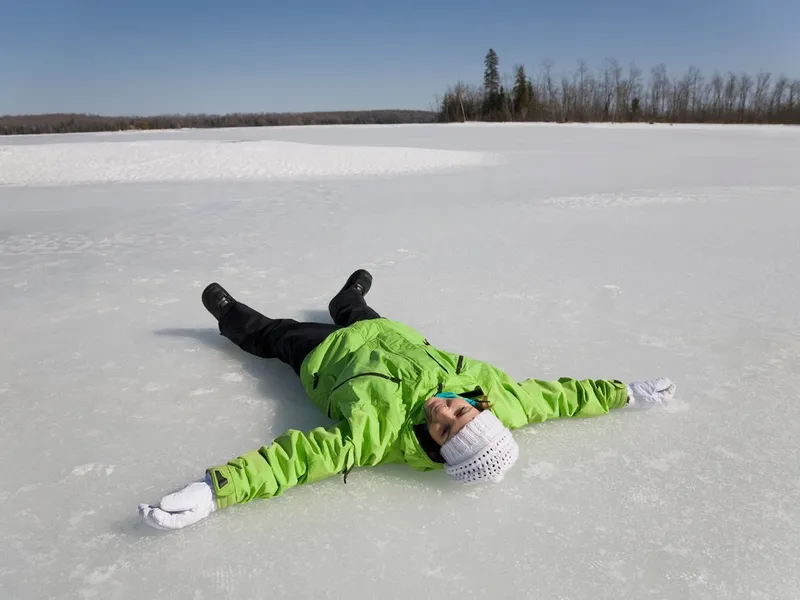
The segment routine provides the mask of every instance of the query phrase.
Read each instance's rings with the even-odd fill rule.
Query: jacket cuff
[[[210,468],[206,470],[206,480],[213,489],[218,509],[225,508],[236,503],[236,497],[234,480],[231,476],[230,471],[228,466],[223,465]]]
[[[628,387],[624,382],[617,380],[612,381],[617,390],[617,395],[614,402],[609,404],[609,409],[613,409],[620,408],[624,407],[628,402],[629,398]]]

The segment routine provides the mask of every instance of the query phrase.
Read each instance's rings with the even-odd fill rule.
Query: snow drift
[[[93,142],[70,144],[0,146],[0,185],[58,185],[121,182],[302,179],[306,178],[380,176],[437,171],[458,167],[477,166],[489,162],[488,155],[478,152],[391,147],[331,146],[275,141],[225,141],[150,140],[144,141],[115,143]]]

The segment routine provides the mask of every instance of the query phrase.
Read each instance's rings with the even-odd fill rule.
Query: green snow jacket
[[[268,444],[206,471],[214,489],[220,509],[255,499],[279,496],[295,485],[314,482],[357,467],[404,462],[416,469],[425,471],[443,467],[430,459],[423,450],[414,431],[414,426],[424,422],[424,402],[441,390],[462,394],[479,390],[488,397],[492,412],[510,429],[555,418],[597,416],[624,405],[627,401],[626,386],[618,381],[561,379],[549,382],[530,379],[517,383],[501,370],[487,363],[437,349],[419,333],[404,324],[382,318],[358,322],[331,334],[304,360],[300,374],[302,385],[311,399],[335,424],[328,427],[318,427],[306,433],[291,429]]]

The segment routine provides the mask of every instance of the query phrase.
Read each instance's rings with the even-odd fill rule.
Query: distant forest
[[[142,117],[123,117],[77,114],[57,114],[0,116],[0,135],[71,133],[161,129],[246,127],[269,126],[309,125],[391,124],[410,123],[431,123],[436,121],[437,115],[430,111],[406,110],[377,110],[371,111],[314,112],[310,113],[237,113],[221,115],[198,114],[184,115],[162,115]]]
[[[576,70],[556,76],[553,61],[544,61],[535,79],[528,75],[524,65],[515,65],[512,76],[506,75],[501,80],[498,54],[491,48],[485,56],[483,84],[479,86],[459,82],[449,88],[438,101],[438,121],[541,121],[564,122],[624,122],[800,124],[800,79],[792,80],[785,76],[761,72],[755,75],[717,72],[707,76],[693,66],[681,77],[670,77],[664,63],[652,68],[647,78],[633,62],[625,68],[615,59],[606,60],[600,73],[589,69],[585,61],[579,61]]]
[[[572,72],[556,73],[553,61],[545,60],[535,77],[529,76],[524,65],[516,64],[511,74],[501,75],[499,57],[493,48],[485,55],[482,85],[456,82],[435,99],[431,110],[389,110],[289,113],[237,113],[221,115],[199,114],[118,117],[81,114],[59,114],[0,116],[0,135],[91,132],[133,130],[308,125],[390,124],[478,121],[617,122],[800,124],[800,80],[764,72],[754,74],[726,72],[704,75],[696,66],[680,77],[670,76],[664,63],[651,68],[648,77],[633,63],[623,67],[616,59],[606,59],[600,71],[593,71],[581,60]]]

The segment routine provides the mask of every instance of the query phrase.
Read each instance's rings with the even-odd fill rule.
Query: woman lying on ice
[[[139,504],[139,513],[149,525],[162,529],[178,529],[195,523],[218,509],[256,499],[276,497],[296,485],[314,482],[340,473],[346,477],[352,468],[402,462],[422,471],[443,468],[452,480],[464,484],[500,481],[518,457],[518,449],[510,430],[554,418],[596,416],[627,405],[666,404],[676,389],[669,379],[624,383],[614,380],[576,380],[563,377],[557,381],[528,380],[518,383],[492,365],[438,349],[410,327],[381,317],[364,300],[373,280],[366,270],[357,270],[330,303],[329,310],[335,324],[302,323],[289,319],[270,319],[231,297],[219,284],[211,283],[202,294],[203,305],[218,321],[220,332],[243,350],[262,358],[278,358],[295,369],[310,399],[337,424],[304,433],[290,429],[273,442],[205,471],[205,478],[161,499],[158,505]]]

